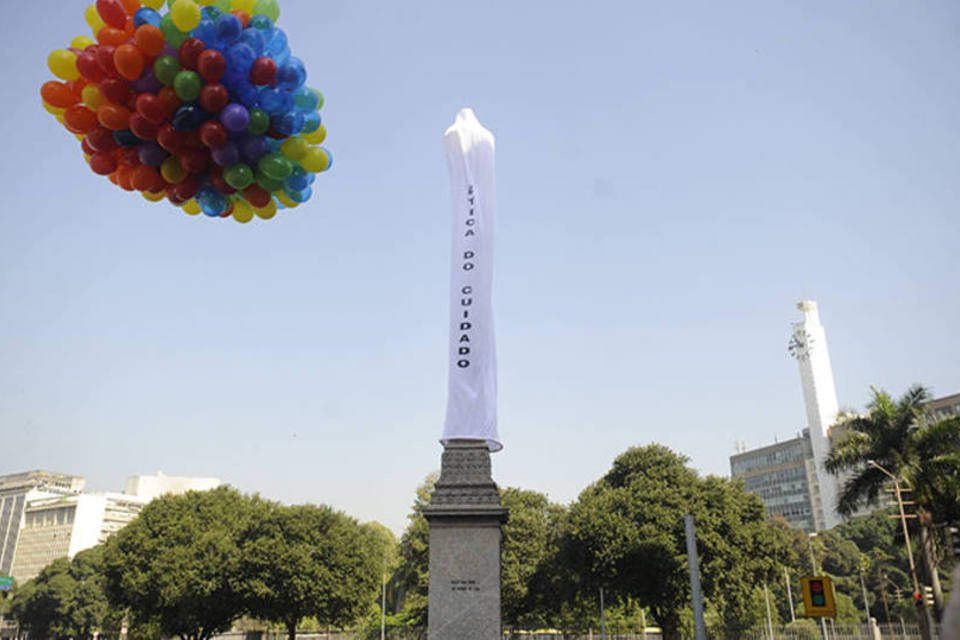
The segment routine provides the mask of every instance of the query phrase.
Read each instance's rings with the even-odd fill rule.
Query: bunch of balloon
[[[305,85],[307,73],[303,62],[292,55],[285,32],[275,25],[279,15],[278,0],[98,0],[84,12],[94,37],[77,36],[67,48],[51,52],[47,64],[56,78],[40,87],[44,108],[77,137],[90,169],[126,191],[138,191],[149,201],[167,200],[189,214],[232,219],[242,223],[274,217],[278,209],[295,207],[310,199],[316,174],[328,170],[333,158],[322,145],[327,134],[319,113],[323,105],[322,93]]]

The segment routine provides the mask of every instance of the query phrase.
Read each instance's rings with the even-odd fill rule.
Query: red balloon
[[[121,163],[130,166],[138,166],[140,163],[138,147],[124,147],[119,152],[119,159]]]
[[[211,163],[210,155],[208,151],[199,149],[186,148],[181,150],[177,157],[183,169],[189,174],[200,174],[207,170]]]
[[[156,94],[146,92],[139,94],[136,98],[135,105],[137,112],[153,124],[158,125],[162,124],[167,118],[167,111],[164,105],[160,99]]]
[[[178,131],[169,123],[161,124],[157,132],[156,141],[161,147],[167,151],[174,154],[181,150],[184,146],[183,136],[182,132]]]
[[[234,208],[234,204],[232,200],[227,200],[227,206],[225,210],[219,217],[224,218],[229,217],[233,212]]]
[[[136,190],[147,191],[154,187],[159,176],[157,170],[151,166],[141,165],[136,167],[133,171],[131,179],[132,185]]]
[[[242,191],[244,197],[249,203],[255,207],[260,208],[267,206],[272,198],[271,194],[257,184],[252,184]]]
[[[102,70],[97,61],[97,57],[95,51],[86,50],[77,56],[76,65],[79,73],[90,82],[99,82],[107,77],[106,73]]]
[[[188,38],[181,43],[178,51],[178,55],[181,66],[187,69],[196,70],[198,66],[198,59],[200,55],[205,49],[205,44],[200,40],[196,38]]]
[[[129,123],[130,130],[139,138],[146,140],[154,140],[158,134],[159,125],[149,120],[139,112],[135,112],[130,116]]]
[[[225,195],[235,194],[237,190],[229,185],[222,176],[222,169],[219,167],[213,167],[210,172],[210,180],[213,186]]]
[[[182,102],[172,87],[162,87],[157,93],[157,95],[164,107],[166,113],[165,118],[170,118],[179,107],[181,106]]]
[[[86,155],[92,156],[97,151],[91,147],[86,136],[81,141],[81,148]]]
[[[116,47],[108,44],[104,44],[97,47],[95,54],[97,62],[106,77],[118,78],[119,76],[114,63],[114,55]]]
[[[200,137],[199,130],[195,130],[183,132],[184,148],[207,151]]]
[[[102,126],[98,126],[87,134],[86,141],[96,152],[111,152],[119,147],[116,142],[111,131]]]
[[[41,95],[44,101],[53,106],[64,109],[70,107],[79,102],[79,98],[68,84],[56,81],[47,81],[41,88]]]
[[[133,94],[127,82],[118,78],[107,78],[99,84],[100,91],[104,98],[119,105],[125,105],[129,101]]]
[[[130,39],[130,35],[124,30],[109,26],[105,26],[97,32],[97,40],[102,45],[118,46],[125,43]]]
[[[98,152],[91,155],[90,162],[90,166],[93,171],[99,175],[108,175],[117,170],[117,164],[116,160],[111,153]]]
[[[97,0],[96,4],[97,10],[100,16],[106,24],[119,29],[123,29],[127,22],[127,14],[123,5],[119,0]]]
[[[225,72],[227,64],[223,55],[218,51],[214,49],[207,49],[198,55],[197,64],[197,70],[203,79],[209,82],[218,82]]]
[[[207,120],[199,129],[200,138],[203,144],[209,148],[214,148],[222,146],[228,141],[228,134],[226,128],[217,120]]]
[[[256,59],[251,68],[249,74],[249,78],[252,83],[256,85],[269,85],[274,82],[277,68],[276,62],[272,58],[263,56]]]
[[[225,86],[218,83],[205,85],[201,90],[199,99],[201,107],[206,111],[212,113],[219,113],[230,101],[229,93]]]
[[[182,199],[184,202],[196,195],[201,186],[199,178],[195,175],[188,175],[185,179],[175,185],[173,190],[177,197]]]

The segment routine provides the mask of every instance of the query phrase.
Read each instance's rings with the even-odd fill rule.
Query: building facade
[[[85,482],[82,477],[39,470],[34,470],[21,473],[0,476],[0,575],[10,577],[16,554],[19,534],[23,524],[26,507],[30,501],[61,495],[74,495],[82,491]]]
[[[781,516],[791,525],[812,532],[822,528],[810,489],[816,485],[812,450],[808,434],[802,434],[790,440],[736,454],[730,458],[731,476],[742,480],[747,491],[760,497],[770,517]]]

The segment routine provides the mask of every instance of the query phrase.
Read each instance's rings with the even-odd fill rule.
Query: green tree
[[[363,526],[353,519],[326,506],[305,505],[289,507],[269,505],[256,527],[248,532],[241,546],[243,559],[241,563],[242,587],[247,611],[255,617],[285,625],[289,640],[295,640],[297,625],[309,615],[323,625],[342,627],[356,621],[373,603],[378,593],[385,549],[382,540],[372,528]]]
[[[70,638],[81,639],[92,638],[95,632],[104,631],[109,619],[110,610],[104,590],[102,574],[102,547],[95,547],[78,553],[72,561],[66,558],[57,559],[42,570],[38,576],[18,589],[11,603],[11,617],[17,620],[21,628],[32,635],[43,638]]]
[[[104,549],[104,571],[108,597],[117,607],[128,608],[136,624],[145,625],[155,623],[163,634],[189,640],[203,640],[229,629],[232,623],[244,610],[241,590],[241,541],[253,527],[254,519],[264,513],[265,505],[260,499],[244,496],[232,488],[222,487],[212,490],[157,498],[147,505],[135,520],[109,539]]]
[[[834,446],[826,461],[826,468],[834,474],[850,473],[849,479],[843,484],[838,502],[840,513],[851,514],[863,503],[876,503],[882,489],[889,481],[888,475],[869,462],[873,461],[900,479],[911,488],[920,527],[920,546],[928,579],[933,586],[938,610],[943,602],[938,571],[938,554],[935,548],[935,526],[955,516],[960,510],[960,416],[936,421],[926,414],[924,405],[932,397],[926,388],[915,384],[897,401],[884,391],[873,388],[873,396],[865,415],[848,417],[841,424],[847,428],[847,435]]]
[[[429,561],[429,526],[423,513],[429,503],[433,488],[439,476],[439,472],[433,472],[418,486],[412,510],[408,517],[408,525],[401,538],[399,548],[399,565],[388,585],[388,594],[393,606],[389,608],[397,612],[397,622],[405,626],[414,627],[426,627],[427,620],[429,577],[428,573]]]
[[[618,456],[607,474],[583,491],[570,511],[564,545],[575,573],[581,577],[579,592],[585,595],[603,587],[612,600],[633,597],[643,606],[648,606],[669,640],[679,637],[683,611],[689,600],[683,515],[695,514],[701,565],[701,577],[707,605],[717,617],[719,633],[732,639],[757,622],[757,613],[750,603],[756,599],[756,588],[765,580],[773,580],[780,566],[791,557],[789,546],[769,529],[760,499],[746,493],[740,483],[713,477],[702,479],[687,464],[687,459],[660,445],[633,448]]]

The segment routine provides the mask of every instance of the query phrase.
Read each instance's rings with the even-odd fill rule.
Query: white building
[[[25,508],[30,501],[54,496],[78,494],[83,489],[85,480],[81,477],[39,470],[34,470],[21,473],[0,476],[0,575],[7,576],[11,575],[17,548],[18,536],[23,524]]]
[[[74,495],[35,499],[29,502],[25,510],[23,527],[20,532],[12,574],[17,582],[22,583],[34,577],[52,561],[62,557],[72,558],[78,552],[101,543],[136,517],[149,500],[135,496],[115,493],[87,493]]]
[[[142,475],[132,476],[127,479],[125,484],[124,493],[145,498],[149,500],[167,494],[181,494],[191,490],[202,491],[213,489],[223,484],[220,479],[209,477],[186,477],[168,476],[159,471],[156,475]]]

